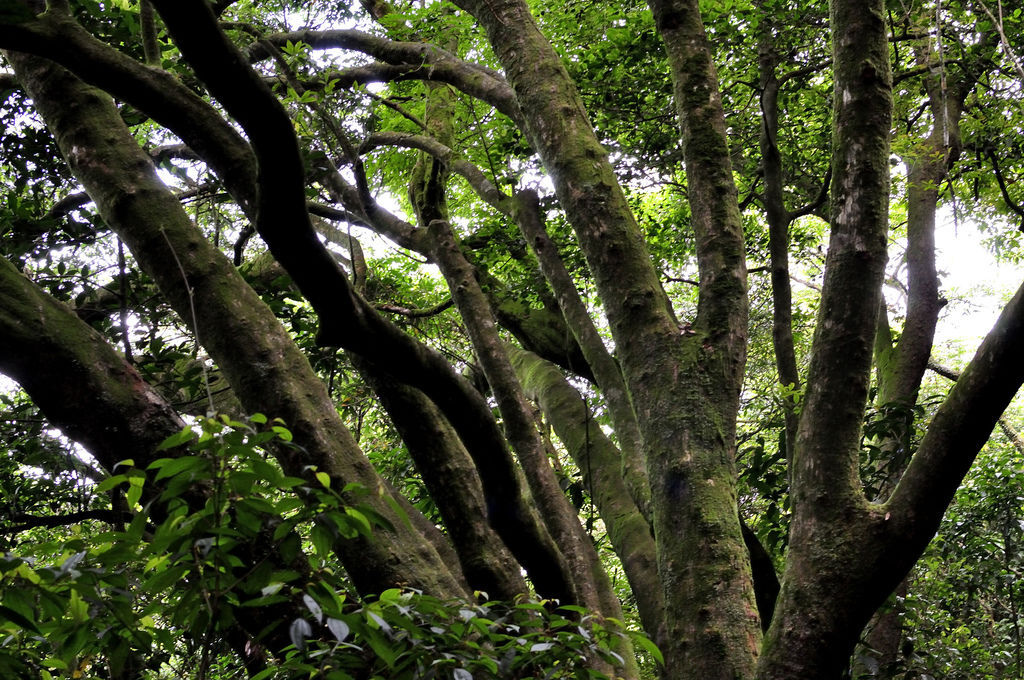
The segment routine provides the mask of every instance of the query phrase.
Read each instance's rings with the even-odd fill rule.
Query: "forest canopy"
[[[360,0],[0,0],[0,444],[0,676],[16,678],[553,678],[780,679],[1021,677],[1024,672],[1024,441],[1013,399],[1024,380],[1024,291],[1005,295],[999,318],[977,346],[944,342],[970,298],[937,268],[936,235],[955,229],[1006,262],[1020,262],[1024,224],[1024,14],[995,0],[929,1],[837,0],[602,0]]]

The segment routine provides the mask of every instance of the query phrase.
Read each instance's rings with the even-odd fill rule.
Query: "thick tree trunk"
[[[395,380],[366,361],[353,357],[353,362],[376,393],[390,416],[437,506],[459,558],[463,572],[472,590],[485,592],[489,598],[510,602],[517,596],[529,592],[519,571],[519,565],[488,522],[488,504],[471,458],[452,427],[429,399],[419,391]]]
[[[324,387],[275,317],[223,256],[208,243],[188,219],[177,200],[158,179],[151,162],[129,134],[109,98],[48,61],[13,52],[7,55],[70,165],[104,217],[131,250],[142,269],[152,276],[187,325],[194,327],[200,341],[216,361],[246,409],[284,419],[302,447],[280,452],[280,463],[289,474],[304,476],[312,465],[332,476],[339,488],[352,481],[380,494],[383,486],[336,413]],[[355,583],[369,593],[404,583],[442,596],[464,594],[460,576],[453,575],[427,540],[399,519],[382,497],[373,493],[361,502],[369,502],[396,527],[394,532],[379,531],[372,541],[340,541],[337,547]]]
[[[496,325],[484,294],[475,278],[473,267],[462,254],[450,226],[444,220],[434,220],[428,227],[434,242],[433,254],[447,282],[456,305],[461,313],[478,359],[493,393],[504,423],[506,435],[521,464],[533,498],[541,512],[546,525],[564,557],[566,579],[573,587],[564,599],[606,617],[622,620],[621,606],[589,536],[583,530],[576,512],[562,491],[549,461],[547,451],[534,423],[530,408],[502,342],[496,331]],[[620,638],[616,649],[625,659],[634,656],[627,638]],[[610,670],[596,658],[591,660],[599,670]],[[637,669],[630,664],[624,671],[634,677]]]
[[[136,468],[144,469],[157,459],[184,453],[183,449],[156,450],[161,441],[180,432],[185,424],[175,411],[104,338],[75,316],[72,310],[49,296],[21,274],[5,259],[0,258],[0,371],[17,381],[54,427],[58,427],[67,436],[85,447],[105,470],[112,471],[117,464],[132,459]],[[302,616],[299,603],[285,602],[252,610],[253,616],[240,622],[242,629],[229,634],[230,642],[253,673],[263,668],[260,656],[245,652],[250,638],[279,653],[291,643],[285,626],[265,631],[265,621],[286,621]],[[308,565],[295,560],[286,564],[277,550],[278,543],[263,535],[258,541],[237,544],[232,552],[247,565],[266,561],[304,575]],[[154,523],[165,519],[165,505],[154,501],[160,496],[161,484],[146,484],[141,500]],[[193,510],[201,509],[209,499],[209,488],[198,484],[179,497]]]
[[[874,561],[884,521],[878,510],[869,508],[862,492],[858,473],[860,432],[868,390],[875,325],[886,256],[891,102],[887,36],[882,3],[864,4],[847,0],[832,0],[832,20],[835,93],[831,240],[826,263],[826,275],[807,384],[808,388],[791,470],[794,514],[782,590],[758,670],[759,679],[838,678],[846,666],[860,630],[886,593],[879,596],[861,569],[851,569],[849,565]]]
[[[907,284],[906,317],[898,342],[893,346],[885,305],[880,310],[880,321],[876,337],[877,401],[880,406],[898,404],[908,409],[915,404],[930,355],[942,301],[939,295],[939,280],[935,265],[935,233],[940,187],[961,152],[960,120],[963,112],[963,101],[975,84],[979,71],[976,64],[963,64],[959,76],[943,72],[925,77],[925,86],[930,97],[928,104],[933,123],[930,133],[905,155],[909,170],[907,178]],[[902,601],[910,587],[905,580],[898,586],[894,603],[876,617],[865,636],[866,648],[858,655],[857,666],[884,680],[893,677],[898,670],[902,637]],[[878,443],[881,449],[889,454],[883,462],[886,474],[877,497],[883,501],[892,493],[910,458],[909,444],[914,423],[909,410],[906,418],[886,440]],[[935,58],[930,45],[918,49],[917,63],[928,66]],[[865,658],[873,659],[876,670],[864,668]]]
[[[683,111],[694,109],[703,134],[693,135],[689,146],[695,158],[712,158],[709,166],[695,166],[695,176],[708,171],[708,193],[699,192],[694,211],[702,282],[696,336],[683,337],[622,191],[588,121],[578,94],[554,50],[537,28],[525,5],[517,0],[487,1],[465,0],[459,3],[481,21],[519,101],[527,136],[555,182],[556,192],[584,251],[606,311],[637,417],[649,471],[660,574],[667,613],[666,652],[669,677],[731,678],[752,676],[760,635],[749,564],[738,521],[734,459],[735,422],[746,341],[746,308],[744,255],[736,200],[721,200],[715,192],[732,188],[720,108],[703,108],[715,89],[702,80],[698,93],[681,104]],[[711,67],[705,52],[700,69]]]
[[[510,445],[519,460],[533,497],[552,536],[558,545],[564,561],[564,577],[573,590],[562,595],[563,599],[617,618],[618,602],[611,593],[606,575],[598,575],[598,557],[582,528],[574,510],[561,490],[547,456],[547,452],[534,423],[530,409],[502,343],[486,299],[476,280],[473,267],[462,254],[450,226],[442,220],[435,220],[428,226],[435,245],[432,252],[447,282],[456,305],[462,315],[475,352],[496,400]],[[611,605],[613,610],[605,611]]]

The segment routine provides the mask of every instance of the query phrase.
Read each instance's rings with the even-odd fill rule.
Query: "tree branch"
[[[468,161],[455,157],[455,152],[450,148],[430,137],[396,132],[386,132],[372,135],[365,140],[358,152],[364,153],[381,146],[391,146],[416,149],[429,154],[443,163],[450,169],[465,178],[477,195],[489,205],[503,214],[510,216],[513,212],[512,199],[497,188],[478,167]]]
[[[0,534],[13,534],[34,528],[45,527],[49,528],[74,524],[88,520],[97,520],[113,524],[130,521],[133,517],[132,513],[118,511],[110,509],[96,509],[60,515],[38,516],[23,514],[18,514],[8,517],[10,521],[21,523],[5,528],[0,527]]]
[[[313,49],[346,49],[362,52],[387,63],[403,67],[420,69],[422,75],[438,81],[445,82],[470,95],[486,102],[517,123],[522,120],[513,92],[501,74],[485,67],[461,60],[445,50],[425,42],[397,42],[354,30],[339,30],[317,31],[306,30],[287,33],[272,34],[249,46],[246,53],[248,60],[256,61],[270,57],[268,45],[282,47],[288,42],[309,44]]]
[[[255,158],[249,145],[218,112],[169,72],[148,67],[94,38],[69,16],[61,13],[46,13],[32,22],[0,25],[0,47],[42,56],[57,62],[89,83],[132,105],[172,131],[212,167],[244,210],[254,210],[256,178]]]
[[[408,308],[387,304],[378,304],[374,307],[379,311],[396,314],[411,318],[421,318],[433,316],[439,314],[453,306],[453,300],[450,298],[442,302],[429,308],[419,309]]]
[[[1020,350],[1024,335],[1024,285],[1004,308],[994,327],[982,342],[973,359],[960,376],[930,423],[926,435],[886,506],[888,518],[887,533],[892,549],[898,550],[907,569],[934,534],[945,510],[980,449],[986,442],[999,418],[1024,381],[1024,354]],[[942,372],[947,378],[954,374]]]
[[[1004,417],[1000,416],[998,423],[1000,428],[1020,454],[1024,454],[1024,438],[1018,430]],[[952,369],[929,360],[927,367],[934,372],[954,382],[960,378],[960,373]]]

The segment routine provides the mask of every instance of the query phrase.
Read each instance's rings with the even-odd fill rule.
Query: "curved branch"
[[[378,37],[356,30],[337,30],[319,31],[306,30],[271,35],[248,47],[246,55],[252,62],[271,57],[268,45],[282,47],[288,43],[302,42],[316,49],[345,49],[358,51],[390,64],[410,68],[419,68],[431,80],[445,82],[470,95],[488,103],[514,121],[518,122],[522,119],[513,92],[500,73],[482,66],[461,60],[445,50],[428,43],[418,42],[400,42]]]
[[[438,304],[428,308],[418,309],[408,308],[387,304],[379,304],[375,306],[377,310],[388,313],[396,314],[410,318],[423,318],[437,315],[445,311],[453,306],[453,300],[450,298]]]
[[[1024,354],[1020,350],[1024,337],[1024,285],[1006,306],[992,330],[983,341],[971,362],[962,373],[933,419],[920,446],[886,506],[889,519],[887,532],[892,551],[904,555],[907,568],[932,537],[950,500],[1003,412],[1024,382]]]
[[[59,515],[38,516],[23,514],[14,515],[9,519],[21,523],[7,528],[0,528],[0,534],[13,534],[34,528],[43,527],[49,528],[74,524],[88,520],[97,520],[109,523],[129,522],[133,516],[131,513],[109,509],[95,509]]]
[[[478,467],[487,496],[495,499],[490,520],[528,572],[539,591],[564,592],[565,588],[552,583],[556,550],[540,550],[544,536],[523,501],[508,448],[485,400],[468,381],[457,376],[442,356],[416,341],[381,316],[352,289],[346,275],[315,236],[306,211],[302,165],[291,121],[259,76],[219,30],[204,0],[153,0],[157,8],[185,56],[228,111],[245,127],[259,160],[260,184],[275,189],[261,194],[256,227],[274,255],[318,313],[321,323],[318,341],[325,345],[340,345],[386,368],[393,377],[423,391],[432,399],[458,431]],[[423,573],[430,578],[449,579],[445,573]],[[330,174],[338,182],[343,181],[337,173]],[[346,183],[347,190],[359,192]],[[350,435],[338,433],[343,440]]]
[[[1024,454],[1024,439],[1018,429],[1011,424],[1005,417],[1002,416],[997,420],[1000,428],[1019,453]],[[936,373],[954,382],[960,379],[960,372],[939,364],[933,361],[929,361],[926,367]]]
[[[429,154],[443,163],[451,170],[464,177],[481,199],[503,214],[510,216],[513,212],[512,199],[493,184],[478,167],[466,160],[457,158],[454,151],[431,137],[397,132],[387,132],[371,135],[358,150],[363,153],[382,146],[392,146],[419,150]]]
[[[211,166],[244,210],[254,209],[256,178],[255,158],[249,145],[217,111],[169,72],[145,66],[93,37],[68,15],[48,12],[33,21],[0,26],[0,47],[45,57],[60,64],[87,82],[132,105],[172,131]]]
[[[1021,225],[1020,229],[1024,232],[1024,207],[1014,201],[1010,196],[1007,189],[1007,182],[1003,176],[997,159],[993,151],[988,150],[987,154],[992,164],[994,174],[1002,196],[1006,206],[1021,218]]]
[[[811,202],[793,211],[789,212],[789,217],[791,221],[807,215],[815,214],[828,200],[832,176],[832,169],[830,166],[826,171],[819,193]]]
[[[308,474],[311,464],[330,475],[339,488],[352,481],[374,491],[384,487],[339,418],[324,386],[273,314],[224,257],[191,222],[175,196],[160,181],[151,162],[127,130],[109,98],[54,64],[19,53],[7,54],[73,170],[97,204],[100,213],[128,246],[142,269],[153,278],[178,314],[194,329],[248,412],[273,413],[287,421],[301,448],[275,451],[283,468],[294,476]],[[383,497],[372,495],[364,499],[392,523],[393,531],[375,533],[372,541],[339,541],[335,546],[354,580],[366,591],[405,582],[421,581],[423,589],[447,595],[465,592],[456,564],[446,568],[422,526],[413,530],[399,519]],[[300,208],[305,214],[305,199],[302,195]],[[225,308],[246,311],[227,314]]]

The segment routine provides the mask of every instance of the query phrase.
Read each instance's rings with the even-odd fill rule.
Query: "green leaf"
[[[664,666],[664,658],[661,652],[655,644],[646,635],[641,632],[635,631],[629,631],[629,635],[634,645],[650,654],[660,665]]]
[[[244,607],[262,607],[283,602],[287,602],[291,599],[283,595],[269,595],[256,598],[244,602],[239,606]]]
[[[48,668],[52,668],[60,670],[67,670],[68,666],[67,662],[59,658],[55,657],[48,657],[42,661],[42,664]]]
[[[32,620],[18,612],[4,605],[0,605],[0,613],[10,621],[22,628],[29,630],[39,635],[43,634]]]
[[[157,448],[158,451],[174,448],[182,445],[193,440],[195,436],[194,432],[190,428],[186,426],[182,431],[165,439]]]
[[[109,477],[98,484],[95,489],[95,493],[99,494],[110,490],[118,486],[128,480],[127,476],[123,474],[120,474]]]
[[[326,557],[331,554],[331,547],[333,543],[333,535],[319,523],[314,525],[310,533],[310,538],[313,543],[314,548],[319,555]]]
[[[129,489],[126,491],[125,496],[126,502],[129,508],[135,508],[136,504],[140,501],[145,481],[144,477],[133,476],[129,478]]]
[[[180,458],[172,460],[162,466],[155,478],[155,481],[170,477],[176,476],[184,472],[204,467],[205,460],[197,456],[185,456]]]
[[[89,619],[88,604],[80,595],[76,589],[72,589],[70,594],[69,607],[68,611],[71,618],[75,623],[81,624]]]

